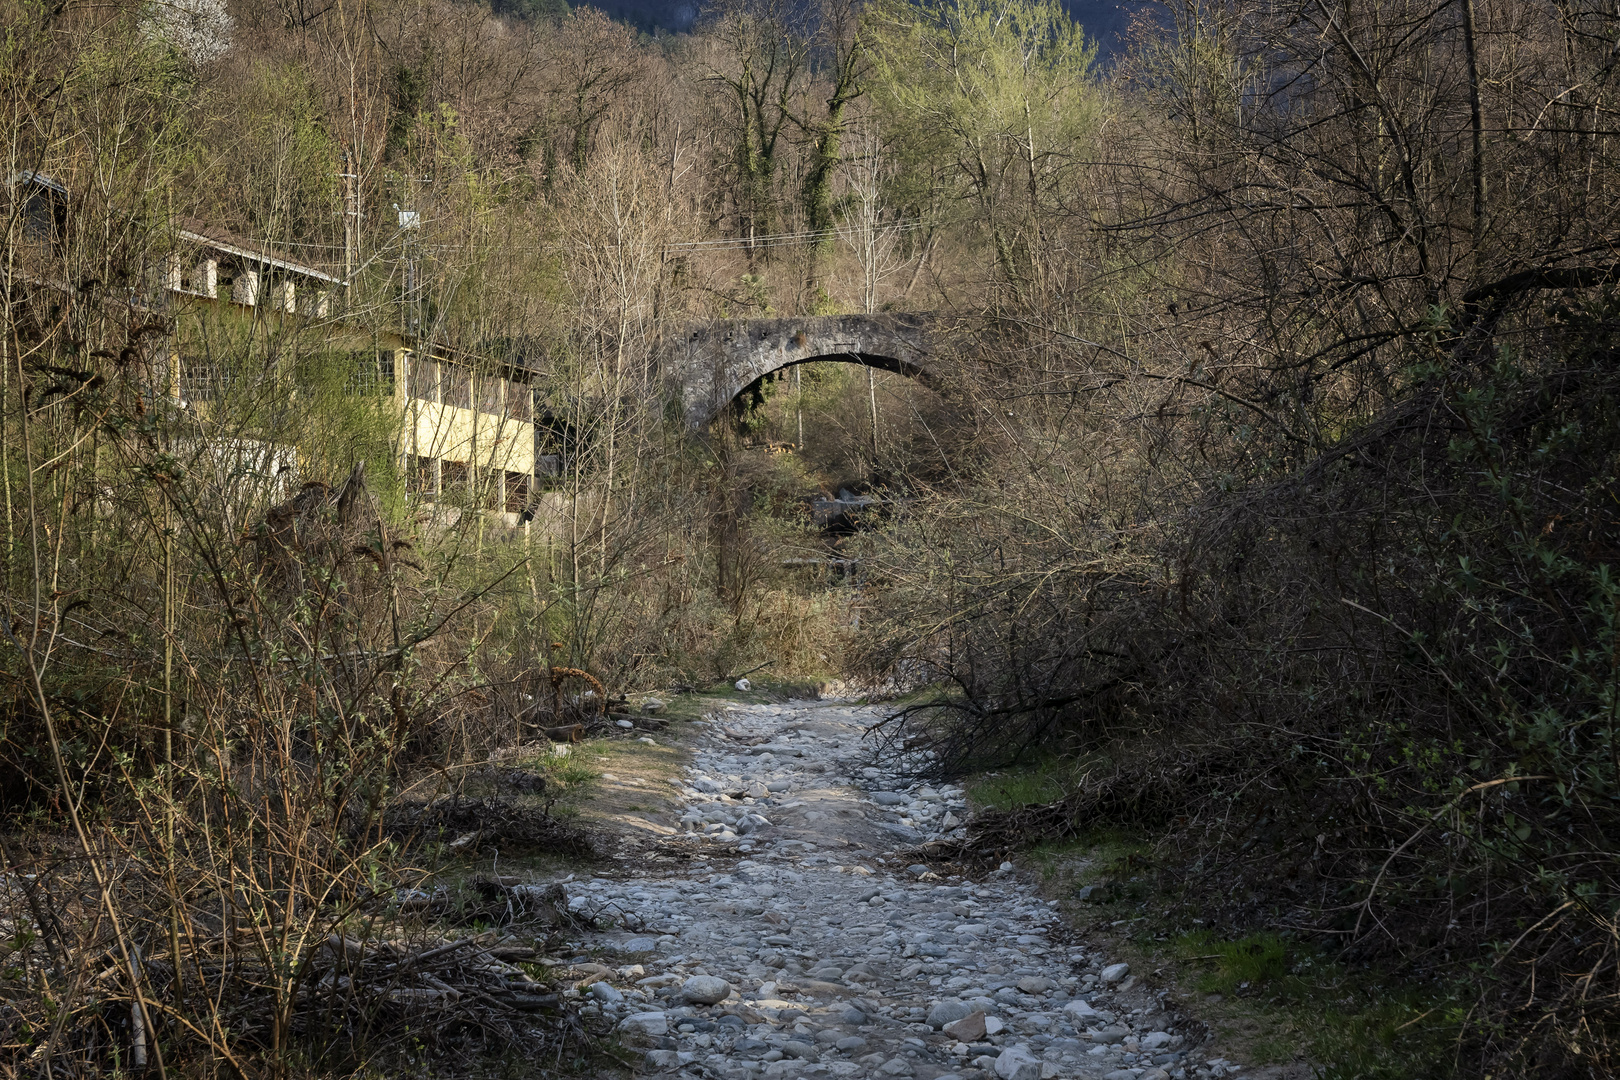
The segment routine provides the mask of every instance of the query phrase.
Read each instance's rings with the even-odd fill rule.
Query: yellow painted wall
[[[408,452],[419,456],[469,464],[478,467],[526,474],[532,472],[534,464],[534,426],[529,423],[467,409],[428,402],[413,398],[406,402],[406,426],[413,439]]]

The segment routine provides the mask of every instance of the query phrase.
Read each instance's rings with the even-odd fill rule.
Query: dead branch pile
[[[262,1055],[298,1042],[338,1069],[384,1060],[401,1051],[461,1052],[505,1048],[562,1052],[587,1036],[558,994],[518,965],[544,963],[542,942],[489,933],[458,938],[407,935],[396,921],[374,919],[388,909],[373,902],[317,914],[281,948],[266,938],[271,929],[254,912],[220,899],[228,917],[208,914],[209,900],[199,896],[169,917],[155,888],[161,881],[135,861],[116,863],[123,934],[95,915],[104,908],[83,861],[54,859],[49,855],[0,875],[0,898],[8,902],[0,926],[10,942],[0,986],[0,1070],[9,1075],[32,1071],[44,1056],[56,1076],[71,1076],[132,1067],[138,1072],[168,1056],[171,1065],[194,1049],[245,1077]],[[560,888],[535,899],[531,913],[566,911]],[[169,929],[182,941],[178,966]]]
[[[418,1036],[444,1037],[474,1031],[483,1042],[506,1045],[545,1042],[556,1036],[543,1034],[539,1021],[576,1032],[577,1021],[563,1014],[561,998],[516,965],[516,961],[537,960],[539,951],[511,940],[497,941],[487,937],[413,943],[388,941],[368,942],[332,933],[312,959],[307,984],[308,1023],[329,1023],[337,1015],[378,1008],[409,1025]]]
[[[424,801],[400,800],[391,805],[382,816],[384,833],[408,845],[436,842],[450,843],[460,850],[491,844],[503,852],[523,850],[587,858],[598,855],[588,831],[550,816],[549,805],[535,807],[514,797],[494,796],[478,799],[452,794]]]

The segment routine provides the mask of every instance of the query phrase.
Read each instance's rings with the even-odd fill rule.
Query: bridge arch
[[[691,326],[665,362],[689,428],[701,428],[718,416],[740,392],[767,374],[804,363],[826,361],[853,363],[907,375],[929,385],[937,379],[939,365],[932,348],[932,321],[928,315],[828,316],[775,319],[725,320]]]

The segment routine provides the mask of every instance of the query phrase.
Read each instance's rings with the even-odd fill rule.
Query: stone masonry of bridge
[[[919,314],[885,314],[767,319],[723,320],[693,325],[664,355],[662,366],[690,427],[699,429],[717,417],[739,393],[762,376],[801,363],[820,361],[848,362],[908,375],[928,384],[941,376],[934,348],[935,318]]]

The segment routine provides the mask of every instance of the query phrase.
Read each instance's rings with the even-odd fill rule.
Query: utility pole
[[[343,276],[344,284],[348,286],[355,271],[357,248],[357,220],[358,216],[356,183],[358,176],[352,170],[349,152],[343,151],[343,171],[340,176],[344,183],[344,209],[343,213],[344,247]]]

